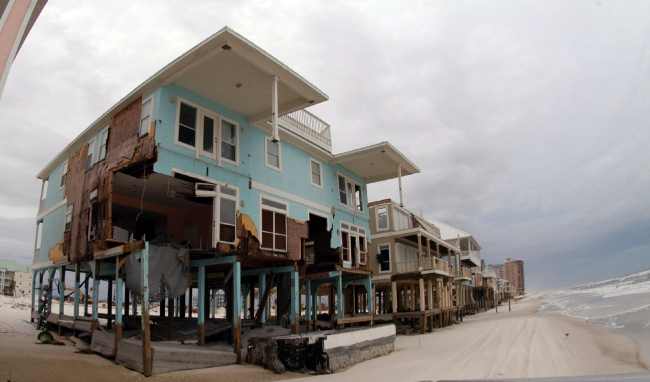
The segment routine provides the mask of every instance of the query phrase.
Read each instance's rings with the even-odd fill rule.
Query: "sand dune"
[[[131,380],[168,381],[192,380],[265,381],[298,378],[313,381],[411,381],[444,379],[513,378],[638,373],[649,371],[646,364],[639,356],[639,347],[635,341],[576,319],[556,313],[537,313],[538,301],[524,300],[507,311],[507,306],[499,308],[499,313],[495,315],[494,310],[466,318],[463,323],[422,335],[398,336],[396,342],[396,351],[390,355],[359,364],[341,373],[319,376],[306,376],[290,373],[279,375],[255,366],[247,365],[168,373],[146,378],[99,356],[75,353],[74,346],[36,345],[37,331],[28,322],[29,312],[0,304],[0,379],[8,380],[10,367],[12,380],[87,381]]]

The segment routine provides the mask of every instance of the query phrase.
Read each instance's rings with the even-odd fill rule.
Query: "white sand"
[[[200,370],[173,372],[154,376],[146,380],[163,381],[194,380],[267,381],[302,377],[306,380],[336,380],[375,381],[487,378],[513,378],[635,373],[647,372],[648,368],[639,355],[639,347],[633,340],[573,318],[554,313],[539,313],[535,310],[540,303],[529,299],[512,306],[512,312],[507,312],[507,305],[499,307],[499,314],[492,311],[465,318],[463,323],[422,335],[398,336],[395,343],[396,351],[390,355],[361,363],[335,375],[307,376],[291,373],[278,375],[256,366],[238,365]],[[29,299],[15,299],[0,296],[0,380],[8,380],[10,367],[12,380],[21,381],[25,380],[72,381],[145,380],[141,375],[117,365],[113,361],[99,356],[76,353],[73,345],[60,346],[35,344],[37,332],[29,320]]]

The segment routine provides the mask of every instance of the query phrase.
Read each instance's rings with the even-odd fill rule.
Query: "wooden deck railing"
[[[428,257],[430,258],[425,258],[400,262],[396,262],[397,273],[401,273],[416,272],[422,270],[437,270],[448,273],[449,271],[449,267],[447,261],[433,257]]]

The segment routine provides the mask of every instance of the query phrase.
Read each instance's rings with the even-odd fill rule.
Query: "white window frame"
[[[95,154],[96,139],[94,138],[89,141],[88,145],[87,156],[85,165],[85,169],[87,170],[93,167],[94,164]]]
[[[259,223],[260,231],[260,248],[266,250],[277,252],[284,253],[288,252],[288,245],[289,247],[288,238],[288,226],[287,221],[289,217],[289,205],[287,202],[283,201],[261,194],[259,199],[260,213],[259,217],[260,219]],[[285,215],[285,229],[286,245],[286,249],[282,250],[275,249],[275,217],[273,220],[274,228],[273,235],[274,239],[273,244],[273,248],[263,247],[263,238],[262,240],[263,232],[268,232],[263,230],[263,219],[262,214],[264,209],[276,213],[281,213]],[[278,208],[272,206],[264,205],[262,201],[264,199],[284,205],[286,209],[285,210]]]
[[[74,208],[74,204],[67,206],[65,214],[64,223],[64,232],[67,232],[71,230],[71,224],[72,216]],[[70,227],[68,229],[68,223],[70,223]]]
[[[346,232],[348,235],[348,249],[352,248],[351,247],[351,241],[354,237],[356,241],[356,253],[350,254],[350,260],[346,261],[344,257],[343,263],[350,265],[352,264],[352,258],[351,256],[355,256],[355,258],[357,265],[366,265],[368,262],[368,252],[369,254],[368,245],[368,234],[367,230],[363,227],[352,224],[346,221],[340,221],[339,231],[340,233],[341,246],[343,249],[343,232]],[[363,236],[365,244],[366,261],[363,263],[360,262],[360,239]],[[346,225],[350,228],[344,228],[343,225]]]
[[[104,160],[106,156],[107,152],[107,146],[109,131],[110,126],[108,126],[102,130],[99,135],[99,142],[100,142],[97,162]],[[104,149],[103,154],[102,156],[102,148]]]
[[[362,197],[364,188],[363,185],[357,182],[351,178],[346,176],[341,173],[337,172],[336,175],[337,193],[337,197],[339,204],[347,207],[348,211],[353,211],[362,213],[366,210],[362,209],[359,209],[357,205],[358,201],[357,201],[355,188],[358,186],[361,192]],[[343,178],[345,181],[345,190],[346,200],[347,204],[342,203],[341,200],[340,178]]]
[[[384,244],[380,244],[377,246],[378,254],[378,256],[381,252],[382,247],[386,248],[387,246],[389,255],[388,266],[388,270],[382,270],[381,267],[382,262],[381,264],[378,260],[377,262],[378,268],[378,272],[381,273],[391,273],[392,271],[392,251],[390,243],[386,243]]]
[[[45,178],[47,179],[43,179],[42,184],[41,196],[40,201],[42,201],[46,200],[47,196],[47,189],[49,186],[49,178]]]
[[[66,185],[68,169],[69,169],[69,160],[65,160],[62,165],[61,172],[59,190],[60,190]]]
[[[379,231],[384,231],[389,230],[390,226],[389,210],[388,205],[379,205],[374,208],[375,219],[376,225],[376,230]],[[380,227],[379,222],[379,209],[382,209],[380,208],[385,208],[386,212],[386,228],[384,228]]]
[[[309,177],[311,185],[317,187],[321,189],[323,189],[323,167],[321,162],[315,159],[310,157],[309,160]],[[319,174],[318,172],[319,180],[320,184],[314,183],[313,181],[313,177],[314,173],[312,168],[313,164],[314,164],[318,165],[319,169]]]
[[[270,136],[265,136],[265,150],[264,154],[266,167],[270,168],[277,171],[282,172],[282,164],[281,143],[280,141],[276,142],[272,142],[272,137]],[[274,143],[278,145],[278,165],[277,167],[269,163],[268,158],[268,143],[270,142]]]
[[[185,99],[177,96],[177,105],[174,136],[174,143],[179,146],[183,147],[195,152],[195,158],[198,159],[202,156],[217,161],[220,167],[222,161],[237,166],[239,165],[240,147],[240,128],[239,123]],[[195,145],[192,146],[179,140],[180,124],[180,116],[181,104],[185,104],[197,110],[195,124]],[[235,135],[235,160],[223,157],[221,148],[222,142],[222,123],[224,122],[234,125]],[[204,117],[211,118],[214,122],[214,140],[213,153],[204,150],[203,147],[205,131]]]
[[[154,102],[154,94],[142,100],[142,105],[140,121],[139,138],[149,134],[152,121],[153,108]],[[150,109],[148,110],[148,114],[144,118],[143,115],[144,109],[144,105],[150,101]],[[147,118],[149,119],[149,123],[143,127],[143,121]]]
[[[234,244],[237,239],[237,224],[236,220],[237,218],[239,190],[238,187],[228,185],[218,184],[217,187],[218,191],[213,203],[214,205],[215,229],[213,234],[215,238],[215,247],[217,243],[225,243]],[[221,203],[221,199],[225,199],[227,200],[234,201],[235,205],[235,221],[234,225],[235,231],[235,236],[233,241],[226,241],[221,239],[220,234],[221,218],[220,209]],[[222,192],[221,188],[225,188],[233,190],[236,194],[233,196]],[[229,223],[223,223],[229,225]]]
[[[37,222],[36,236],[35,241],[35,250],[39,250],[41,247],[42,239],[42,235],[43,221],[41,220]]]

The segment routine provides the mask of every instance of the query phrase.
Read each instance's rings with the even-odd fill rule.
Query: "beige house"
[[[369,261],[375,294],[377,321],[388,320],[396,321],[403,320],[414,322],[418,320],[422,331],[427,327],[431,329],[436,319],[439,326],[443,326],[450,322],[453,315],[462,318],[466,292],[462,282],[471,280],[470,268],[460,267],[459,248],[441,238],[439,229],[389,198],[369,203],[371,237]]]
[[[18,297],[26,296],[30,296],[31,288],[32,274],[29,268],[14,261],[6,260],[0,260],[0,284],[1,288],[0,293],[7,295]]]

